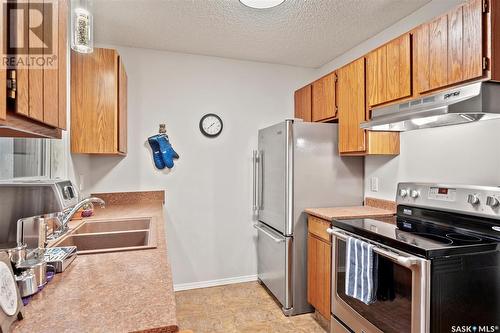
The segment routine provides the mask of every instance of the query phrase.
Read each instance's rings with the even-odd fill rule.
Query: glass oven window
[[[412,271],[389,260],[379,255],[378,258],[378,278],[377,301],[369,305],[364,304],[364,303],[346,295],[345,290],[346,242],[339,239],[336,253],[337,257],[336,282],[337,295],[355,311],[383,332],[388,333],[398,333],[411,332]]]

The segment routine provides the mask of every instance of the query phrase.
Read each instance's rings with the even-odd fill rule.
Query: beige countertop
[[[334,207],[316,208],[311,208],[305,209],[305,212],[316,217],[330,221],[334,219],[362,218],[367,217],[384,217],[393,216],[395,213],[395,203],[390,201],[370,198],[367,198],[365,202],[365,206]]]
[[[96,216],[85,220],[99,219],[140,218],[151,218],[155,226],[157,247],[153,249],[93,254],[79,255],[63,273],[59,274],[38,293],[24,309],[24,320],[15,323],[12,332],[35,332],[39,333],[52,332],[129,332],[133,331],[170,332],[178,332],[176,316],[175,300],[170,265],[167,257],[162,200],[139,200],[138,203],[125,205],[115,200],[104,209],[96,208]],[[71,229],[79,225],[83,221],[72,221]]]

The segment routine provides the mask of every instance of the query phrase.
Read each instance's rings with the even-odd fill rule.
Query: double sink
[[[54,246],[76,246],[78,254],[85,254],[145,249],[156,247],[156,241],[153,228],[154,226],[150,218],[139,218],[141,219],[100,220],[92,220],[84,222],[75,229],[67,236],[60,241],[54,244]]]

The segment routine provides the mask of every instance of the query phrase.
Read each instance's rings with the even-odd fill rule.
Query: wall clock
[[[203,135],[213,138],[219,136],[222,131],[223,127],[223,123],[221,119],[218,115],[214,114],[205,114],[201,119],[199,125],[200,131],[201,131]]]
[[[7,253],[0,253],[0,332],[10,332],[10,327],[13,322],[18,319],[22,319],[22,314],[21,309],[23,306],[22,302],[14,277],[9,258]]]

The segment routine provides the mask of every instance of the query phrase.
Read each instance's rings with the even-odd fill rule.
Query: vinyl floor
[[[326,329],[322,327],[316,319],[314,314],[308,314],[290,317],[284,316],[279,306],[265,288],[254,282],[176,292],[177,319],[181,330],[191,330],[195,333],[233,333],[237,332],[252,333],[264,332],[269,333],[293,332],[298,333],[327,333]]]

